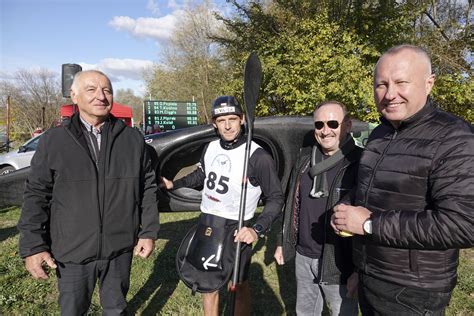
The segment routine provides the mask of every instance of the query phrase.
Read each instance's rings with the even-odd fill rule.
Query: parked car
[[[272,117],[255,118],[254,140],[270,154],[275,161],[282,188],[286,187],[293,164],[297,156],[300,147],[310,146],[314,145],[314,124],[312,116],[305,117],[299,116],[276,116]],[[157,164],[156,169],[157,177],[163,176],[169,179],[177,179],[192,171],[199,161],[205,146],[208,142],[217,138],[212,125],[204,125],[173,131],[168,131],[164,133],[145,136],[146,142],[153,147]],[[182,188],[169,191],[161,189],[159,193],[159,210],[164,211],[176,211],[199,210],[201,199],[201,191],[189,188]],[[360,146],[364,146],[373,125],[353,119],[353,135],[356,139],[356,143]]]
[[[0,155],[0,176],[4,175],[16,170],[24,168],[29,167],[32,158],[36,150],[38,143],[41,134],[32,138],[20,146],[18,150],[5,153]]]
[[[177,179],[192,171],[198,164],[204,148],[208,142],[217,138],[213,126],[209,124],[144,136],[155,164],[157,178],[163,176],[169,179]],[[275,116],[273,117],[255,118],[254,140],[270,154],[275,161],[282,188],[286,187],[293,164],[301,147],[314,145],[314,124],[312,116],[305,117],[301,116]],[[201,191],[189,188],[182,188],[175,190],[160,189],[158,193],[160,211],[186,211],[199,210],[201,199]],[[0,177],[0,208],[9,205],[21,205],[23,184],[27,176],[27,169]],[[353,134],[358,145],[364,145],[373,125],[353,119]]]

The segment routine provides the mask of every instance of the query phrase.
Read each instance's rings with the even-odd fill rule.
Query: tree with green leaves
[[[404,43],[419,45],[427,50],[433,58],[433,68],[438,78],[433,94],[440,106],[473,122],[472,110],[474,101],[472,78],[472,1],[403,1],[393,0],[365,1],[357,0],[321,1],[301,0],[241,1],[231,0],[235,13],[229,17],[218,16],[224,24],[228,33],[213,38],[226,48],[225,54],[233,68],[233,81],[229,83],[229,88],[236,92],[241,91],[241,67],[246,55],[255,50],[260,55],[264,67],[263,98],[256,110],[259,115],[282,114],[307,114],[316,103],[326,99],[337,99],[346,103],[353,114],[360,119],[372,121],[377,120],[378,116],[372,98],[372,72],[377,58],[390,47]]]
[[[128,88],[129,89],[119,89],[114,92],[114,101],[132,107],[133,119],[136,124],[143,121],[143,99],[135,95],[132,89]]]
[[[294,6],[264,6],[253,2],[248,7],[238,6],[244,16],[231,20],[223,19],[232,37],[215,37],[228,49],[228,55],[236,61],[234,81],[228,85],[239,91],[241,79],[239,63],[251,49],[257,51],[262,61],[264,69],[264,78],[263,97],[257,109],[257,115],[294,114],[309,114],[319,102],[330,99],[337,99],[347,104],[350,111],[358,117],[365,120],[377,120],[371,89],[372,67],[365,61],[376,56],[377,52],[361,40],[355,32],[343,29],[340,25],[330,20],[327,12],[319,10],[307,1],[307,7],[300,7],[297,11]],[[308,14],[312,9],[314,14]]]
[[[209,1],[205,1],[197,6],[191,6],[185,9],[180,21],[170,38],[170,42],[162,56],[162,62],[156,64],[152,72],[146,80],[148,92],[154,99],[189,101],[193,99],[197,102],[199,110],[199,118],[201,122],[209,123],[210,104],[215,97],[219,95],[223,82],[227,80],[226,68],[217,46],[210,38],[210,34],[217,31],[218,25],[210,7]]]

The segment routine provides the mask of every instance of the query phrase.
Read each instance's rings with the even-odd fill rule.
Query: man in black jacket
[[[359,300],[363,315],[442,315],[450,299],[451,293],[456,284],[459,249],[474,246],[474,136],[469,123],[438,108],[429,97],[435,78],[431,71],[431,62],[426,52],[415,46],[403,45],[392,48],[381,57],[376,66],[374,78],[374,91],[376,104],[383,117],[382,122],[372,133],[361,158],[354,206],[336,205],[332,223],[335,229],[354,233],[354,262],[359,270]]]
[[[106,315],[126,314],[126,296],[129,286],[132,252],[146,259],[151,253],[159,230],[155,177],[142,135],[110,114],[113,103],[112,85],[108,77],[102,72],[92,70],[76,73],[71,89],[71,97],[79,110],[66,125],[49,130],[41,138],[31,164],[31,169],[26,184],[23,207],[18,227],[20,234],[20,255],[25,261],[26,268],[35,279],[48,279],[43,264],[57,270],[60,306],[62,315],[82,315],[87,313],[96,282],[99,281],[101,304]]]
[[[351,238],[346,238],[336,235],[329,225],[332,209],[337,202],[352,189],[356,178],[358,163],[362,149],[356,146],[350,134],[351,124],[345,105],[336,101],[326,101],[317,106],[313,115],[315,123],[314,136],[317,142],[313,147],[303,147],[291,174],[285,211],[282,236],[274,256],[278,264],[282,265],[295,257],[295,270],[297,285],[297,294],[296,311],[298,315],[321,315],[325,301],[332,315],[358,315],[357,300],[353,298],[357,287],[357,277],[351,259]]]

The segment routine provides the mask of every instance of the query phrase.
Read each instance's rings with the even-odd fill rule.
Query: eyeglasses
[[[315,120],[314,125],[317,130],[321,130],[324,126],[325,123],[330,129],[336,129],[339,127],[340,123],[336,120],[330,120],[326,122],[320,121],[316,121]]]

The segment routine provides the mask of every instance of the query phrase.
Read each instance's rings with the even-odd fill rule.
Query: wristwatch
[[[256,233],[258,237],[264,237],[264,229],[262,225],[257,223],[252,226],[252,227]]]
[[[363,224],[363,229],[366,235],[367,234],[369,235],[372,234],[372,221],[369,217]]]

